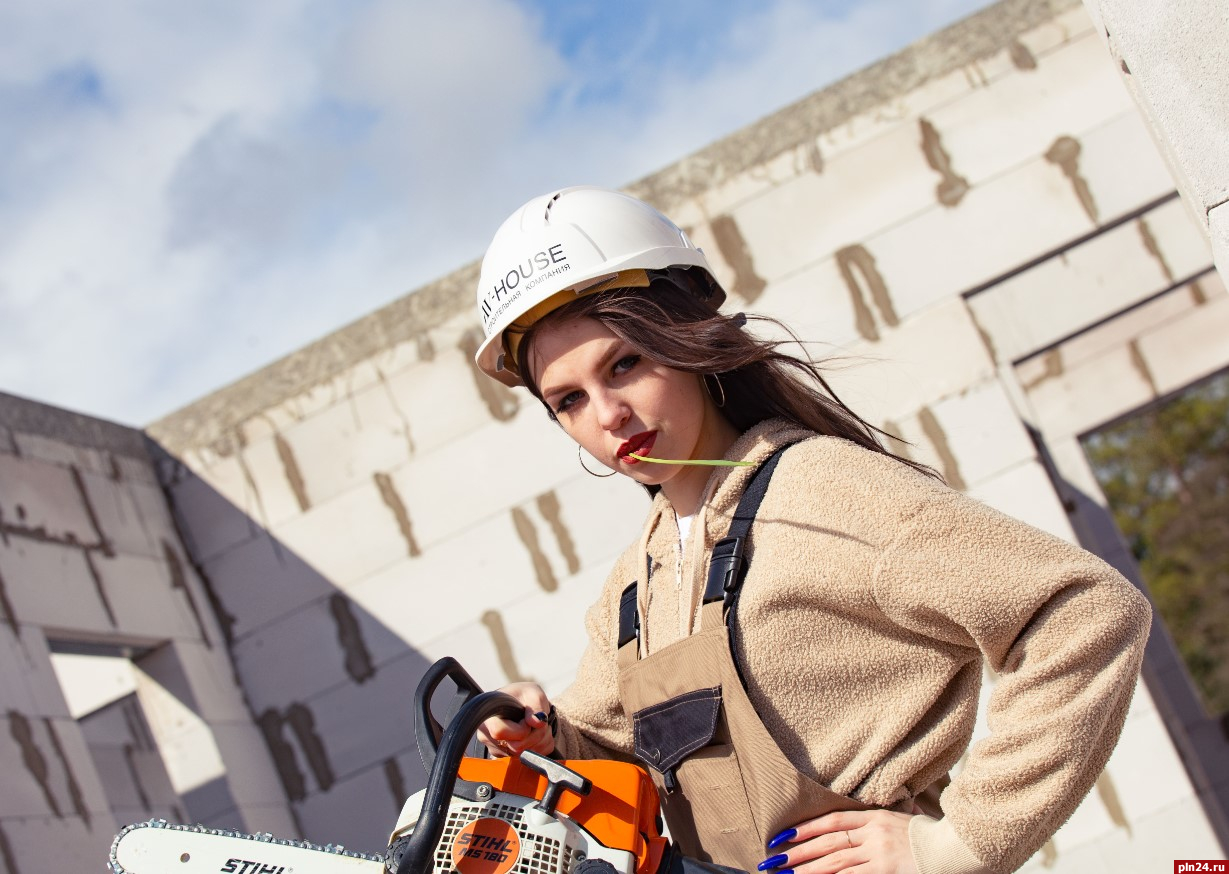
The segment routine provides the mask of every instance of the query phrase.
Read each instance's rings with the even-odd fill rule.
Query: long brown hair
[[[940,478],[931,468],[889,451],[879,438],[896,439],[861,418],[836,396],[816,362],[785,353],[781,347],[801,343],[782,322],[766,316],[722,315],[707,301],[708,279],[697,270],[673,269],[651,273],[651,287],[614,289],[578,298],[555,310],[525,330],[517,351],[517,365],[524,384],[539,400],[543,399],[529,366],[535,333],[546,325],[584,316],[602,322],[613,334],[656,363],[681,371],[701,375],[712,393],[725,395],[720,412],[740,433],[769,418],[782,418],[818,434],[839,437],[893,458],[928,475]],[[751,322],[775,326],[792,340],[769,340],[756,337],[744,327]]]

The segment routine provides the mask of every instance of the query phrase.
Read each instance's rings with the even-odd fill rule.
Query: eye
[[[634,368],[637,363],[641,360],[641,356],[637,355],[629,355],[620,359],[613,365],[612,372],[617,375],[625,373]]]
[[[572,391],[561,398],[556,404],[553,409],[554,413],[558,415],[565,413],[571,409],[575,404],[579,402],[583,395],[580,391]]]

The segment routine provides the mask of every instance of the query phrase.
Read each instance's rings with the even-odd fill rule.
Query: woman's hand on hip
[[[838,811],[801,823],[773,838],[768,847],[769,856],[758,866],[760,871],[783,872],[791,869],[796,874],[838,874],[843,871],[856,870],[857,874],[918,874],[909,843],[909,825],[912,815],[883,810],[866,811]]]
[[[487,718],[476,732],[478,738],[495,757],[515,756],[526,750],[548,756],[554,749],[554,736],[548,720],[552,707],[549,700],[541,687],[534,683],[523,682],[502,687],[500,691],[508,693],[525,707],[525,715],[519,722],[496,717]]]

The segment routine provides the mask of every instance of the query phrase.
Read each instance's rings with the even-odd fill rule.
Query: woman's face
[[[719,413],[705,389],[701,377],[656,364],[593,318],[580,317],[546,324],[535,332],[529,362],[543,399],[568,434],[604,465],[647,485],[659,485],[680,512],[692,512],[676,499],[698,498],[710,472],[709,468],[653,464],[628,457],[628,452],[669,459],[721,458],[738,434]]]

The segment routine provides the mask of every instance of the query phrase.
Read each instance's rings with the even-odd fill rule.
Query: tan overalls
[[[746,570],[741,548],[783,448],[766,460],[756,472],[741,499],[727,537],[713,547],[699,631],[645,658],[640,658],[635,582],[625,591],[620,607],[619,686],[624,708],[632,716],[635,754],[650,767],[671,833],[686,856],[751,871],[769,854],[765,843],[782,830],[835,810],[866,810],[867,805],[837,794],[796,770],[766,730],[747,695],[731,651],[727,617]]]

